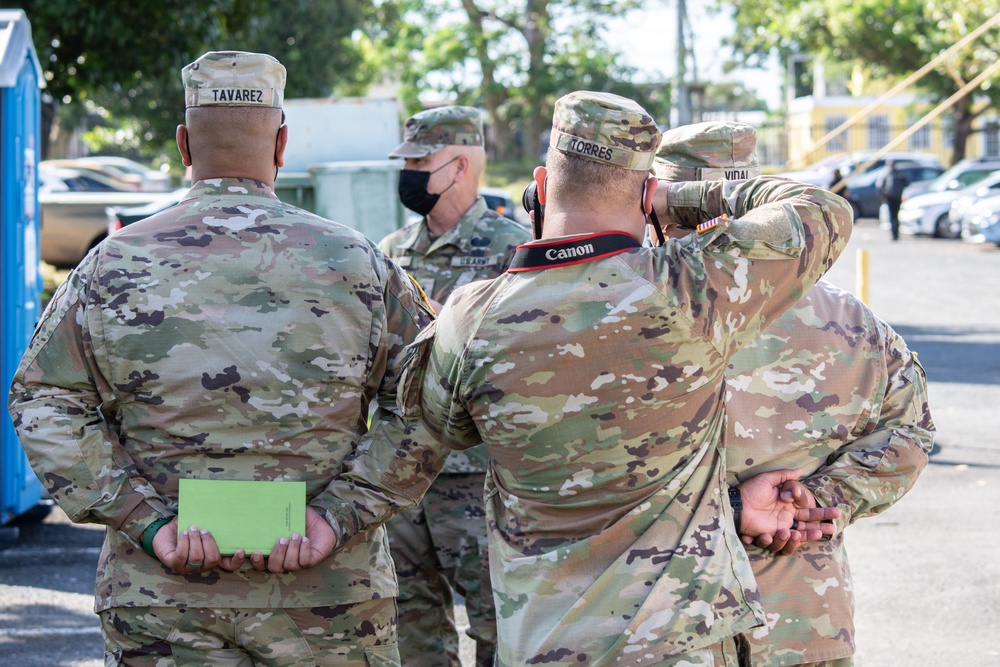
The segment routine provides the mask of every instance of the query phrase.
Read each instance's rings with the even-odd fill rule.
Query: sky
[[[608,45],[622,52],[626,63],[638,69],[641,81],[671,79],[676,75],[676,0],[648,0],[644,7],[609,21],[607,35]],[[776,59],[767,70],[736,70],[724,75],[722,71],[723,64],[731,59],[731,49],[721,44],[722,38],[730,36],[735,28],[728,14],[709,12],[709,0],[688,0],[686,6],[694,37],[695,58],[699,79],[711,81],[737,81],[758,94],[773,109],[778,109],[781,101],[781,73]],[[691,75],[689,60],[689,81]]]

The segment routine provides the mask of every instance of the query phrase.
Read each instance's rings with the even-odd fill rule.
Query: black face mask
[[[401,169],[398,186],[398,192],[401,203],[410,210],[425,217],[433,210],[441,195],[454,185],[454,181],[442,193],[432,194],[427,189],[430,176],[459,158],[455,157],[437,169],[431,172],[408,169]]]

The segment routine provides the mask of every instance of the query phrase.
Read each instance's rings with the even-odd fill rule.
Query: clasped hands
[[[777,470],[752,476],[738,486],[743,504],[741,527],[737,527],[742,541],[778,553],[790,555],[803,543],[823,539],[834,534],[837,527],[831,522],[840,516],[840,508],[832,507],[824,508],[818,507],[812,491],[798,480],[800,470]]]
[[[288,538],[282,538],[277,541],[269,555],[265,557],[259,550],[248,555],[242,548],[230,556],[222,556],[215,541],[210,532],[193,526],[186,529],[178,535],[178,521],[177,516],[159,529],[152,542],[153,549],[159,560],[177,573],[190,574],[208,571],[217,567],[227,571],[238,571],[248,559],[253,570],[274,573],[285,573],[313,567],[329,556],[337,545],[337,539],[334,530],[318,512],[307,506],[305,536],[294,534]]]

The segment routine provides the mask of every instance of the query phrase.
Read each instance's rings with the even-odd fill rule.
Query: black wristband
[[[173,517],[161,517],[149,525],[142,534],[141,539],[141,546],[144,552],[155,559],[156,555],[153,546],[153,539],[160,528],[171,521]]]
[[[742,512],[743,506],[741,494],[738,487],[729,487],[728,492],[730,504],[732,508],[734,517],[734,525],[737,533],[739,534],[741,529]]]

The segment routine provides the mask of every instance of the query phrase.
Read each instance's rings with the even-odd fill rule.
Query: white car
[[[938,192],[959,190],[975,184],[994,171],[1000,169],[1000,158],[994,157],[980,157],[961,160],[931,181],[914,182],[905,188],[902,195],[904,201],[914,196],[928,192]]]
[[[1000,195],[994,195],[980,200],[968,207],[963,217],[961,235],[963,241],[975,243],[995,243],[1000,245]]]
[[[929,192],[911,197],[902,202],[899,212],[900,230],[908,234],[922,234],[946,238],[959,238],[961,229],[957,224],[953,225],[949,215],[952,203],[964,196],[974,196],[982,188],[981,196],[995,192],[1000,194],[1000,171],[994,171],[984,179],[964,189],[938,192]]]
[[[42,260],[56,267],[70,268],[76,265],[90,249],[99,243],[107,235],[107,219],[105,210],[109,206],[132,206],[147,203],[163,194],[119,189],[122,185],[92,170],[60,168],[47,165],[38,169],[39,185],[38,198],[41,211],[40,247]]]
[[[79,158],[45,160],[39,167],[53,167],[83,170],[99,173],[119,183],[117,189],[147,192],[162,192],[174,189],[171,176],[167,173],[153,169],[131,159],[114,156],[90,156]]]

